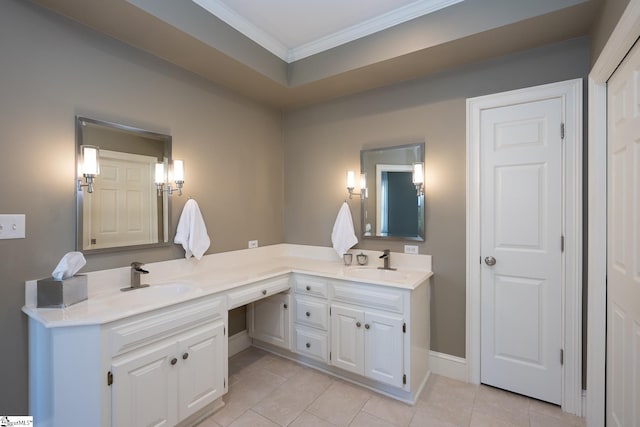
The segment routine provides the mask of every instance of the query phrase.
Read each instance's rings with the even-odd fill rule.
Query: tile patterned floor
[[[250,348],[229,359],[230,391],[225,397],[226,406],[201,423],[197,427],[273,427],[280,426],[303,427],[413,427],[422,426],[445,427],[463,426],[470,427],[492,426],[539,427],[581,427],[585,425],[584,419],[563,413],[555,406],[486,386],[477,386],[434,375],[430,379],[427,386],[414,406],[410,406],[257,349]]]

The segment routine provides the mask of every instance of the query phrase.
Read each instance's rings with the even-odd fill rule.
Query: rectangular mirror
[[[392,239],[401,240],[424,241],[425,236],[424,223],[424,193],[420,191],[414,182],[413,170],[416,163],[424,164],[424,143],[367,150],[361,150],[361,173],[365,175],[366,185],[366,196],[362,198],[361,236],[366,239]]]
[[[158,194],[155,183],[155,169],[157,163],[169,164],[171,157],[171,136],[113,123],[82,117],[76,117],[77,177],[85,184],[83,173],[83,146],[95,147],[97,152],[98,173],[91,184],[91,193],[86,185],[77,189],[77,250],[86,253],[113,251],[125,248],[141,248],[168,244],[170,197],[164,192]]]

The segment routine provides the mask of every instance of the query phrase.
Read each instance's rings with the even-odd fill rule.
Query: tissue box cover
[[[37,308],[63,308],[88,299],[87,282],[87,275],[76,275],[68,279],[64,279],[59,281],[52,278],[41,279],[37,281]]]

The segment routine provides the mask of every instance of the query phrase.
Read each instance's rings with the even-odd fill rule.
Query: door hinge
[[[330,362],[332,359],[332,354],[330,351],[329,358]]]
[[[224,378],[223,381],[223,388],[226,388],[226,378]]]
[[[560,362],[562,366],[564,363],[564,351],[562,348],[560,351]]]
[[[406,334],[406,322],[404,322],[403,325],[402,329],[404,334],[405,332]]]
[[[403,384],[406,385],[406,374],[404,374],[403,377]]]
[[[111,371],[108,371],[107,376],[107,385],[110,386],[113,384],[113,375]]]
[[[565,244],[565,237],[563,236],[561,236],[561,252],[564,252]]]
[[[223,327],[223,336],[226,336],[226,327]]]
[[[561,123],[560,129],[561,139],[564,140],[565,136],[565,124],[563,123]]]
[[[331,307],[330,308],[330,312],[329,313],[331,317],[332,312]]]

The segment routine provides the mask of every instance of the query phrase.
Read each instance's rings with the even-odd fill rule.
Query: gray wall
[[[75,250],[74,115],[80,115],[127,124],[173,135],[174,156],[185,161],[185,196],[173,199],[172,224],[173,230],[188,195],[199,201],[212,241],[210,253],[246,248],[248,239],[259,239],[261,246],[283,242],[283,168],[281,114],[235,95],[164,62],[62,19],[24,1],[2,0],[0,7],[0,175],[2,179],[0,213],[26,213],[26,240],[0,240],[0,336],[3,342],[0,357],[0,415],[27,414],[27,321],[20,309],[24,303],[24,281],[48,276],[64,253]],[[124,266],[134,260],[150,262],[182,257],[184,253],[177,245],[160,249],[90,256],[85,271]]]
[[[465,166],[466,98],[568,79],[586,77],[589,69],[589,45],[586,37],[504,57],[425,78],[349,97],[288,113],[284,122],[285,176],[285,240],[290,243],[331,246],[330,234],[337,212],[347,193],[345,186],[345,170],[359,170],[359,153],[361,149],[425,141],[425,166],[428,179],[426,189],[426,242],[420,244],[420,253],[433,255],[431,337],[433,350],[461,357],[465,356],[465,187]],[[403,251],[403,242],[393,241],[385,242],[366,240],[356,246],[363,249]],[[359,200],[354,199],[350,204],[355,218],[359,218]]]
[[[591,35],[591,66],[595,63],[614,29],[624,12],[629,3],[629,0],[606,0],[602,2],[601,10],[595,23],[594,23]]]

